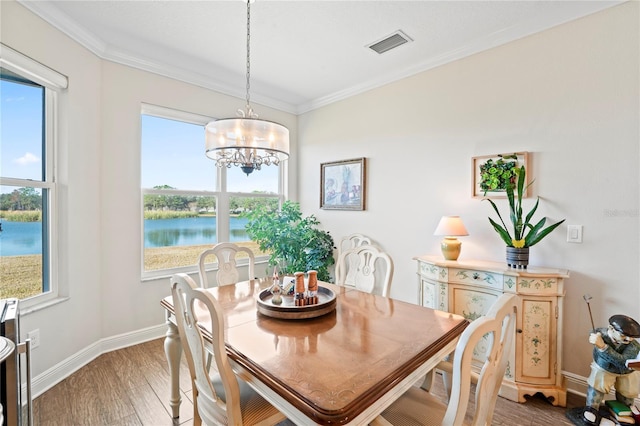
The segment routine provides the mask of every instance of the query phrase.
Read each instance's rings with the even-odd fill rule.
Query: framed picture
[[[517,152],[513,153],[509,153],[472,157],[472,174],[473,178],[472,187],[472,196],[478,198],[506,198],[506,188],[508,183],[514,183],[515,175],[513,169],[524,165],[527,170],[529,169],[529,158],[527,152]],[[527,172],[525,184],[525,188],[529,184],[531,175]],[[527,192],[526,188],[522,197],[527,197]]]
[[[365,210],[366,178],[366,158],[358,158],[354,159],[333,162],[321,163],[321,170],[320,207],[323,209],[346,210]]]

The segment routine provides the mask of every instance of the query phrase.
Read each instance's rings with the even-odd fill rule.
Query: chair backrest
[[[243,423],[239,401],[240,397],[239,385],[227,357],[224,341],[224,319],[220,305],[212,295],[204,291],[186,274],[176,274],[171,277],[171,284],[176,320],[184,352],[186,356],[193,385],[194,397],[200,416],[205,424],[220,424],[239,425]],[[198,325],[198,321],[207,328],[211,330],[212,340],[213,361],[224,388],[224,400],[219,397],[209,377],[207,366],[207,359],[201,331]]]
[[[247,253],[248,259],[248,278],[251,279],[255,278],[255,255],[249,248],[226,242],[217,244],[211,248],[203,251],[200,255],[198,264],[201,287],[205,288],[209,287],[205,266],[205,261],[208,256],[213,255],[217,258],[218,268],[216,280],[216,286],[220,286],[237,283],[239,280],[239,272],[236,266],[236,257],[239,252]]]
[[[389,294],[394,269],[393,262],[388,253],[382,252],[376,245],[368,244],[346,250],[341,253],[336,264],[336,282],[338,285],[353,286],[359,290],[371,293],[377,292],[386,298]]]
[[[353,234],[349,235],[342,238],[337,248],[338,248],[337,256],[339,257],[342,252],[346,250],[350,249],[364,245],[370,244],[374,244],[370,238],[362,234],[358,233]]]
[[[453,378],[452,389],[447,410],[442,425],[459,425],[463,424],[469,398],[471,379],[471,366],[474,355],[474,349],[481,340],[489,347],[486,358],[482,364],[475,394],[475,413],[472,425],[490,425],[498,393],[502,382],[515,333],[517,298],[512,294],[504,294],[492,305],[487,314],[476,319],[466,328],[461,336],[456,348],[453,363]]]

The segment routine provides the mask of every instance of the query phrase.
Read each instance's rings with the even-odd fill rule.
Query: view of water
[[[0,256],[10,256],[23,255],[42,254],[42,222],[15,222],[2,220],[1,224],[2,230],[0,233]]]
[[[145,248],[210,244],[215,244],[217,235],[215,217],[201,217],[197,218],[168,219],[154,220],[145,220],[144,241]],[[15,222],[2,220],[0,238],[0,256],[8,256],[42,254],[41,238],[42,226],[41,222]],[[245,230],[245,226],[248,220],[243,218],[232,217],[230,225],[230,242],[245,241],[249,239]]]

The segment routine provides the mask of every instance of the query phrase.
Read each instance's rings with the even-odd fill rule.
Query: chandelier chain
[[[252,110],[250,104],[250,0],[247,0],[247,33],[246,52],[247,50],[246,65],[247,70],[246,73],[246,113],[249,118],[252,114]]]

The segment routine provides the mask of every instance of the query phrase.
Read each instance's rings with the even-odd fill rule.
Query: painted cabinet
[[[515,293],[518,298],[518,308],[515,340],[500,395],[513,401],[526,402],[525,395],[543,394],[555,405],[566,406],[566,385],[561,366],[562,358],[562,306],[564,295],[564,281],[569,278],[569,270],[534,267],[523,269],[511,269],[504,263],[468,260],[462,261],[447,261],[441,256],[426,255],[414,257],[418,264],[419,301],[424,306],[462,315],[472,320],[486,313],[495,300],[503,293]],[[474,352],[479,359],[483,356],[484,351],[480,343]]]

